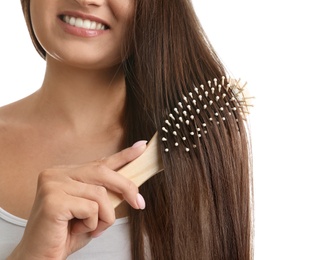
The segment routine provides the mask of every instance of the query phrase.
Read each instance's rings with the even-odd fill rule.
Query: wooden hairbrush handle
[[[117,172],[126,177],[135,183],[138,187],[154,175],[159,172],[163,170],[163,166],[161,157],[159,152],[158,145],[158,136],[157,131],[148,144],[146,149],[143,154],[131,162],[126,165]],[[115,208],[124,200],[122,196],[115,193],[110,192],[108,194],[114,208]]]

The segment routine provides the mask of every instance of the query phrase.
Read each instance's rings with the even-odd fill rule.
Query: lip
[[[58,22],[64,31],[75,36],[87,38],[94,37],[104,34],[108,31],[110,30],[110,25],[105,21],[104,20],[94,16],[78,12],[72,11],[65,11],[58,15],[57,17]],[[105,25],[107,29],[105,30],[100,30],[88,29],[76,27],[66,23],[62,20],[62,16],[66,16],[65,15],[71,16],[85,20],[86,19]]]

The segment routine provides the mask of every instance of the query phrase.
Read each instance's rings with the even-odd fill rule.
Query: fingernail
[[[136,199],[137,204],[140,210],[141,208],[141,210],[145,209],[146,205],[145,201],[142,195],[138,193]]]
[[[138,141],[131,146],[134,147],[134,148],[142,146],[147,144],[147,141],[145,140],[140,140],[142,141]]]

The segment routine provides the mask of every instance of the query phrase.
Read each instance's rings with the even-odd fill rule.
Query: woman
[[[248,259],[252,259],[251,232],[251,177],[247,134],[240,114],[226,111],[227,115],[206,131],[206,138],[193,138],[194,148],[190,153],[180,149],[161,147],[164,171],[152,178],[138,189],[132,182],[117,174],[117,170],[140,155],[145,149],[145,142],[158,130],[162,129],[166,117],[185,93],[209,79],[226,75],[225,70],[207,40],[188,0],[171,0],[167,1],[131,0],[20,0],[35,48],[46,61],[45,77],[41,88],[30,96],[0,109],[0,144],[2,148],[0,160],[2,214],[20,221],[29,219],[22,238],[16,235],[17,245],[2,237],[11,247],[8,259],[106,259]],[[107,190],[118,194],[126,200],[114,211],[107,197]],[[7,234],[14,234],[16,227],[6,225]],[[207,120],[200,114],[195,122]]]

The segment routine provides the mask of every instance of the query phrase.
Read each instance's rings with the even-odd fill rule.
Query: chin
[[[71,53],[71,55],[64,55],[64,52],[61,56],[59,53],[54,53],[50,54],[49,52],[49,59],[51,59],[57,62],[57,63],[61,63],[63,66],[67,67],[67,66],[90,70],[105,70],[109,68],[112,68],[121,64],[122,60],[120,56],[112,57],[111,57],[107,59],[108,56],[100,57],[95,56],[97,55],[78,54]],[[47,60],[48,62],[48,57]]]

